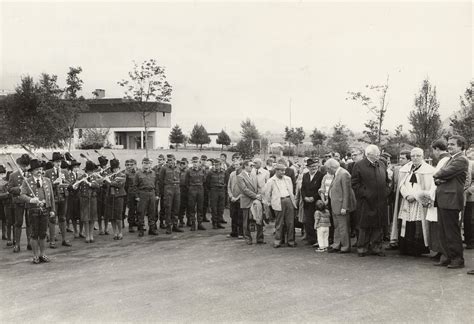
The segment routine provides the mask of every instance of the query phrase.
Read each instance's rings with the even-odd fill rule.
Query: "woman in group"
[[[107,217],[105,218],[111,221],[114,234],[114,240],[123,240],[122,227],[122,222],[123,202],[126,195],[125,186],[125,182],[126,178],[124,173],[120,171],[119,160],[115,159],[110,160],[110,165],[111,175],[105,178],[106,186],[107,190],[106,199],[106,206],[107,208],[105,212]]]
[[[419,256],[430,252],[428,247],[429,237],[429,227],[426,219],[426,215],[429,208],[434,208],[433,203],[430,197],[430,191],[433,181],[434,168],[424,161],[424,151],[420,148],[414,148],[411,152],[411,161],[400,168],[399,173],[399,181],[396,193],[394,214],[401,220],[401,226],[399,234],[399,247],[400,253],[415,256]]]

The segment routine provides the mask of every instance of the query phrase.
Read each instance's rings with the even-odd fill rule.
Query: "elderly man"
[[[358,201],[357,209],[359,218],[358,256],[363,257],[369,253],[381,256],[385,256],[382,243],[383,227],[387,225],[388,221],[387,216],[387,197],[389,193],[388,179],[385,167],[378,162],[380,155],[380,151],[378,147],[374,145],[369,145],[365,151],[366,157],[355,164],[352,173],[352,186]]]
[[[286,236],[288,239],[288,246],[292,247],[296,247],[294,228],[294,211],[296,207],[296,202],[293,190],[293,184],[290,177],[285,175],[286,165],[279,163],[275,167],[275,174],[267,183],[265,190],[265,204],[271,206],[276,215],[275,229],[274,248],[277,248],[281,246],[284,235],[283,230],[286,229]]]
[[[463,248],[459,218],[459,213],[462,209],[464,205],[464,188],[468,172],[469,162],[463,153],[466,145],[465,139],[461,136],[454,135],[450,137],[448,141],[448,148],[451,158],[446,165],[436,172],[433,177],[437,186],[435,202],[437,205],[440,243],[442,251],[442,255],[439,262],[434,265],[439,266],[446,266],[451,269],[464,268]]]
[[[304,173],[302,177],[301,192],[301,196],[303,200],[303,208],[304,214],[303,221],[305,229],[307,245],[312,245],[316,243],[317,239],[314,227],[314,221],[315,223],[314,215],[316,208],[316,201],[320,199],[318,190],[321,186],[321,182],[324,175],[323,173],[319,171],[320,163],[318,159],[310,159],[312,158],[306,160],[306,167],[308,168],[309,172]]]
[[[354,193],[351,187],[351,176],[348,171],[342,168],[337,160],[333,159],[329,159],[325,164],[327,172],[334,175],[333,181],[331,183],[328,192],[329,201],[331,209],[334,226],[334,238],[333,245],[328,250],[329,253],[337,252],[344,253],[349,253],[351,248],[350,237],[350,218],[349,216],[350,212],[354,211],[356,206],[356,201]]]
[[[252,173],[253,162],[247,160],[243,162],[243,170],[237,177],[237,182],[240,192],[240,206],[242,210],[243,220],[243,234],[247,244],[252,245],[252,238],[249,224],[253,218],[250,211],[254,200],[262,200],[262,195],[258,193],[259,191],[256,175]],[[263,224],[256,223],[257,232],[256,237],[257,244],[264,244]]]
[[[253,168],[252,173],[255,173],[257,180],[260,195],[261,194],[262,194],[263,189],[265,186],[270,177],[270,172],[262,167],[263,162],[260,158],[256,158],[253,160],[254,166],[254,170]]]

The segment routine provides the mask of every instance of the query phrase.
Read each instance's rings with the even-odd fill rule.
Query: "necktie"
[[[37,180],[36,181],[37,188],[41,188],[41,184],[39,179]]]

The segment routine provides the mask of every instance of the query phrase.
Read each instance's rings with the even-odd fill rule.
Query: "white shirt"
[[[262,193],[263,189],[265,186],[270,177],[270,175],[269,171],[262,168],[258,168],[260,169],[253,169],[252,172],[256,175],[258,188],[258,193]]]
[[[33,178],[36,185],[39,180],[40,186],[41,187],[43,187],[43,181],[41,177],[38,178],[34,177]]]
[[[285,181],[284,178],[281,178],[275,177],[275,182],[280,192],[280,194],[282,198],[287,197],[290,195]]]

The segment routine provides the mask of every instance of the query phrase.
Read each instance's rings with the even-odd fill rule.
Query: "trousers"
[[[250,212],[250,208],[242,208],[243,222],[243,233],[244,239],[248,242],[252,242],[252,237],[250,228],[250,224],[252,220],[251,217]],[[262,242],[264,241],[263,226],[264,225],[260,225],[256,224],[256,228],[257,232],[256,237],[256,241],[257,243]]]
[[[358,253],[366,253],[370,251],[376,253],[383,252],[383,247],[382,243],[383,235],[383,227],[376,227],[372,228],[359,228],[358,247]]]
[[[165,185],[164,188],[164,194],[163,194],[165,214],[165,218],[167,226],[177,225],[177,219],[179,211],[180,205],[180,185]]]
[[[288,245],[295,245],[294,214],[294,207],[292,203],[290,198],[281,198],[281,203],[282,211],[275,211],[276,220],[275,223],[275,230],[274,245],[280,245],[281,241],[285,234],[288,240]],[[286,229],[286,233],[283,233],[284,228]]]
[[[320,249],[328,248],[329,244],[328,242],[329,236],[329,227],[318,227],[317,230],[317,236],[319,247]]]
[[[225,189],[223,188],[211,188],[209,192],[209,197],[211,210],[212,220],[213,223],[216,223],[223,219],[223,215],[225,204],[224,199],[225,201]]]
[[[243,236],[243,217],[242,210],[240,207],[240,200],[233,202],[229,200],[229,206],[231,221],[231,234],[229,234],[233,237]]]
[[[343,215],[333,215],[334,229],[334,239],[332,247],[335,249],[339,249],[342,251],[349,251],[351,247],[350,238],[350,218],[349,214]]]
[[[204,188],[201,186],[190,186],[188,190],[188,200],[187,215],[187,219],[191,220],[191,222],[196,222],[196,212],[197,214],[197,219],[198,223],[201,223],[203,219],[203,208],[204,192]]]
[[[459,218],[459,210],[438,208],[439,239],[440,242],[441,252],[447,260],[456,261],[464,261],[463,256],[463,249],[460,225]]]
[[[150,229],[156,228],[156,210],[155,206],[156,200],[154,191],[141,191],[137,193],[139,198],[138,207],[138,227],[143,229],[145,223],[144,218],[146,214],[148,217],[148,224]]]

